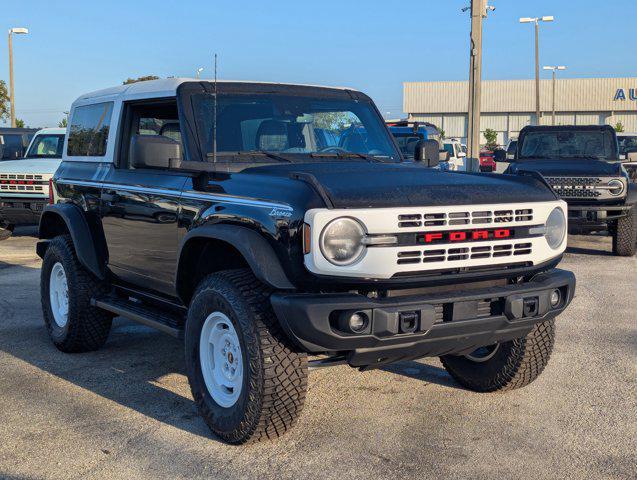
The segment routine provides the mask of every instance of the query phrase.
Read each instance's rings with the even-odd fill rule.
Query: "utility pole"
[[[12,39],[13,34],[28,34],[28,28],[11,28],[8,32],[9,65],[10,87],[10,109],[11,127],[14,128],[16,127],[15,109],[14,92],[13,62],[13,58]]]
[[[468,96],[468,119],[467,144],[468,148],[467,165],[467,170],[475,170],[479,164],[480,138],[481,94],[482,62],[482,24],[483,20],[487,15],[487,10],[496,10],[491,6],[487,6],[487,0],[471,0],[471,6],[462,10],[467,11],[470,7],[471,15],[470,54],[469,89]]]
[[[552,125],[556,125],[556,70],[566,70],[566,66],[544,66],[543,69],[552,71]]]
[[[536,124],[540,125],[541,121],[540,96],[539,60],[539,22],[550,22],[554,21],[554,16],[544,16],[542,17],[537,17],[533,18],[529,17],[524,17],[519,19],[519,23],[534,23],[535,31],[535,74],[536,120]]]

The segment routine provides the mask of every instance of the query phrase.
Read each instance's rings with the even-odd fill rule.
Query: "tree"
[[[21,119],[16,118],[15,123],[17,128],[25,128],[25,122]]]
[[[65,117],[58,123],[58,127],[61,128],[67,128],[67,118]]]
[[[159,79],[159,77],[154,75],[146,75],[148,76],[143,76],[136,78],[128,78],[122,83],[125,85],[140,82]]]
[[[617,123],[614,128],[615,128],[616,132],[619,133],[624,132],[624,127],[622,123],[623,122],[617,122]]]
[[[441,139],[445,139],[445,130],[441,128],[439,128],[440,136]]]
[[[8,119],[10,115],[9,98],[8,90],[6,84],[4,80],[0,80],[0,120],[4,120]]]
[[[314,127],[332,131],[339,131],[344,129],[351,124],[353,119],[348,112],[318,112],[314,114]]]
[[[497,132],[494,130],[489,128],[485,130],[484,135],[485,138],[487,143],[486,146],[491,150],[495,149],[497,146]]]

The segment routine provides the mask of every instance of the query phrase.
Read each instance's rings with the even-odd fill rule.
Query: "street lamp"
[[[538,126],[540,123],[540,91],[539,68],[539,22],[550,22],[554,21],[554,16],[544,16],[542,17],[537,17],[533,18],[529,17],[523,17],[519,19],[520,23],[535,23],[535,72],[536,94],[536,119]]]
[[[13,65],[12,38],[12,34],[28,34],[29,32],[28,28],[19,27],[15,27],[8,30],[9,64],[10,86],[10,105],[11,127],[14,128],[16,127],[15,111],[14,92]]]
[[[196,74],[196,79],[200,79],[200,76],[201,72],[205,69],[202,67],[198,68],[197,67]]]
[[[552,125],[555,125],[556,113],[556,70],[566,70],[566,66],[544,66],[543,69],[552,71]]]

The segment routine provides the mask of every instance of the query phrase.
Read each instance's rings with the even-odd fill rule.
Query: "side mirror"
[[[496,149],[494,152],[494,161],[497,162],[505,162],[508,160],[506,151],[502,149]]]
[[[414,159],[418,162],[424,162],[429,168],[439,165],[440,159],[439,148],[439,144],[436,140],[431,139],[427,140],[420,140],[417,144],[415,150],[415,154]]]
[[[464,152],[458,152],[457,157],[458,158],[466,158],[467,156],[468,155]]]
[[[180,143],[168,137],[157,135],[136,135],[132,135],[130,149],[130,157],[131,165],[135,168],[159,168],[164,169],[173,168],[177,168],[181,162],[181,147]]]

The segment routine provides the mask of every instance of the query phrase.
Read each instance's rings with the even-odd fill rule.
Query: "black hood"
[[[584,159],[572,159],[541,160],[526,160],[513,163],[510,166],[510,173],[515,173],[520,170],[533,171],[537,172],[547,177],[554,176],[621,176],[621,166],[617,163],[610,163],[602,160]]]
[[[348,208],[490,204],[544,201],[555,200],[555,196],[547,186],[537,179],[530,176],[524,176],[447,172],[438,171],[412,164],[392,164],[357,162],[331,162],[299,164],[271,165],[244,170],[245,173],[291,177],[307,183],[329,200],[334,208]]]

